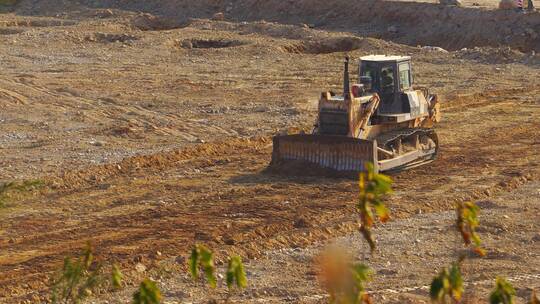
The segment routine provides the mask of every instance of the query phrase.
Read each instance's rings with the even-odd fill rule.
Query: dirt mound
[[[511,49],[510,47],[502,47],[498,48],[488,47],[476,47],[471,49],[463,49],[457,52],[456,55],[459,58],[478,61],[483,63],[496,64],[502,64],[519,62],[523,62],[527,57],[527,55],[519,51]]]
[[[243,22],[238,25],[237,29],[240,33],[244,35],[253,34],[260,34],[272,37],[302,40],[313,35],[313,30],[308,26],[304,24],[302,26],[286,24],[282,24],[277,22],[269,22],[262,20],[263,21],[249,22]],[[317,31],[317,37],[321,37],[328,36],[326,32],[321,31]]]
[[[75,25],[78,23],[72,20],[54,19],[23,19],[17,18],[12,20],[8,20],[0,22],[0,26],[5,27],[47,27],[66,26],[70,26]]]
[[[352,31],[359,34],[379,38],[387,39],[411,45],[427,45],[438,46],[451,50],[458,50],[465,47],[506,45],[522,51],[536,50],[540,52],[540,13],[536,12],[525,15],[506,10],[487,10],[427,3],[364,0],[354,2],[339,0],[326,1],[320,0],[307,0],[289,1],[271,0],[262,2],[255,0],[224,1],[204,0],[199,1],[189,0],[144,0],[125,1],[107,0],[90,1],[86,0],[77,5],[78,10],[82,4],[92,8],[112,8],[156,14],[161,17],[144,14],[133,23],[135,27],[145,30],[157,30],[170,29],[179,27],[190,18],[209,18],[222,11],[225,20],[243,21],[268,20],[292,24],[312,24],[313,26]],[[60,1],[40,0],[23,0],[18,7],[20,12],[38,14],[58,12],[74,9],[73,4],[66,4]]]
[[[192,161],[193,162],[199,161],[203,163],[208,163],[207,159],[213,156],[220,155],[225,155],[229,153],[240,153],[240,151],[252,151],[260,149],[269,143],[267,138],[255,138],[253,139],[244,139],[230,140],[226,142],[220,142],[203,144],[183,149],[151,155],[142,155],[126,158],[117,164],[107,164],[93,167],[85,170],[71,171],[66,171],[59,177],[50,177],[49,182],[57,189],[70,189],[74,187],[79,187],[83,185],[92,185],[106,180],[115,176],[123,175],[127,172],[131,172],[154,169],[162,170],[180,162]]]
[[[144,13],[137,16],[132,20],[132,26],[138,29],[145,31],[152,31],[169,30],[183,27],[187,25],[187,23],[182,21],[176,20],[176,19],[157,16],[148,13]]]

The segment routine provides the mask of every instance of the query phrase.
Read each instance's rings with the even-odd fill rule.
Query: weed
[[[149,279],[144,279],[141,283],[138,290],[134,293],[133,298],[133,304],[158,304],[161,302],[162,296],[160,291],[155,282]]]
[[[201,245],[196,245],[192,251],[188,263],[191,275],[194,280],[197,280],[199,276],[199,268],[202,268],[203,272],[205,273],[206,279],[211,288],[215,288],[217,284],[216,271],[213,254],[209,249]],[[225,275],[228,291],[225,302],[228,303],[234,288],[238,289],[242,289],[246,287],[248,283],[242,260],[240,256],[233,256],[229,258],[228,266]]]
[[[122,280],[123,276],[121,272],[116,264],[114,264],[112,268],[111,278],[112,286],[116,289],[120,289],[122,286]]]
[[[453,300],[457,302],[460,300],[464,290],[463,285],[463,281],[459,265],[458,263],[454,263],[449,269],[444,269],[440,272],[438,276],[434,278],[431,284],[430,289],[430,296],[433,302],[440,303],[442,304],[447,303],[447,299]]]
[[[215,288],[217,283],[215,272],[215,268],[213,254],[208,248],[202,245],[196,245],[193,249],[190,257],[188,261],[190,272],[194,280],[197,280],[199,277],[199,268],[202,268],[207,280],[209,285],[213,288]]]
[[[510,283],[503,278],[497,277],[494,289],[491,293],[489,299],[489,304],[514,304],[514,296],[516,295],[516,291]]]
[[[463,240],[466,246],[473,244],[474,246],[473,251],[481,256],[485,256],[486,252],[481,246],[481,241],[479,236],[476,231],[479,224],[478,214],[480,210],[478,206],[471,202],[466,202],[464,203],[458,203],[456,208],[457,214],[457,222],[456,222],[458,231],[461,233]]]
[[[375,241],[371,233],[371,228],[373,225],[375,220],[373,210],[374,210],[380,221],[384,223],[389,220],[389,211],[382,200],[385,195],[392,192],[391,186],[392,182],[392,179],[386,175],[375,173],[373,164],[368,163],[366,166],[366,171],[360,173],[359,178],[359,199],[357,207],[360,213],[361,224],[360,231],[368,243],[372,252],[374,251],[376,246]]]
[[[227,286],[229,290],[235,285],[240,289],[247,287],[247,280],[242,261],[239,256],[234,256],[230,258],[226,275],[226,280]]]
[[[0,185],[0,207],[5,207],[10,198],[12,198],[15,194],[19,194],[31,191],[38,188],[43,186],[45,184],[39,180],[27,180],[29,181],[17,182],[7,182]]]
[[[65,258],[63,267],[57,279],[53,281],[53,286],[51,300],[52,303],[60,303],[64,304],[71,303],[79,303],[87,297],[91,295],[96,288],[98,288],[102,281],[102,278],[100,274],[100,265],[95,263],[94,260],[91,245],[88,243],[81,257],[74,261],[70,257]]]
[[[320,260],[321,271],[319,279],[330,296],[330,303],[335,304],[357,304],[362,303],[366,304],[371,303],[370,297],[365,290],[366,283],[371,280],[373,272],[368,266],[358,263],[353,263],[351,258],[339,250],[333,249],[323,254]]]

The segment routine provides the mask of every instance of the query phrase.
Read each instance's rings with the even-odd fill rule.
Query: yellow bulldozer
[[[373,164],[376,171],[401,170],[430,162],[436,157],[438,150],[438,139],[433,127],[441,118],[439,102],[436,95],[430,93],[427,88],[414,86],[410,56],[371,55],[360,58],[357,83],[350,85],[349,72],[349,58],[345,58],[343,94],[340,96],[332,92],[322,92],[318,106],[318,116],[312,134],[278,135],[273,138],[273,149],[271,166],[286,166],[291,162],[328,169],[339,172],[358,172],[363,170],[368,162]]]

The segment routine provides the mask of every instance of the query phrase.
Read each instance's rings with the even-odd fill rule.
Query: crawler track
[[[421,158],[394,168],[387,171],[390,172],[395,172],[403,170],[410,169],[429,163],[436,159],[439,148],[439,142],[437,134],[435,129],[402,129],[383,134],[376,138],[378,146],[386,150],[394,150],[397,141],[400,146],[402,142],[406,142],[409,137],[416,136],[424,136],[432,140],[435,146],[435,150],[431,153]]]

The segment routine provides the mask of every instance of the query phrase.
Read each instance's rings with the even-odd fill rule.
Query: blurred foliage
[[[442,304],[447,303],[447,300],[454,301],[458,302],[461,298],[464,290],[462,277],[459,265],[458,263],[454,263],[451,267],[447,269],[443,269],[433,280],[430,287],[430,296],[433,302]]]
[[[392,179],[386,175],[375,173],[373,164],[369,163],[366,166],[366,170],[360,173],[359,178],[359,200],[357,206],[357,208],[360,213],[361,224],[360,231],[368,243],[372,252],[376,249],[376,244],[371,232],[371,228],[374,224],[375,218],[373,210],[381,222],[385,222],[389,220],[389,211],[382,200],[384,196],[392,192]]]
[[[160,291],[155,282],[149,279],[144,279],[141,283],[138,290],[134,293],[133,298],[133,304],[158,304],[162,301],[162,296]]]
[[[113,265],[111,273],[110,281],[106,279],[106,276],[100,263],[95,262],[91,244],[88,241],[80,257],[75,260],[69,257],[65,257],[63,266],[53,278],[51,294],[51,302],[64,304],[71,303],[80,303],[88,297],[100,290],[108,288],[120,289],[122,286],[122,275],[117,265]]]
[[[247,279],[243,264],[241,258],[238,256],[234,256],[230,258],[226,274],[226,282],[229,289],[231,289],[235,284],[237,288],[241,289],[247,287]]]
[[[503,278],[497,277],[494,289],[491,293],[489,299],[489,304],[514,304],[514,297],[516,294],[516,292],[512,285],[507,281]]]
[[[97,289],[102,282],[102,277],[100,274],[100,265],[94,262],[93,252],[90,244],[88,243],[85,248],[81,257],[74,261],[70,257],[65,258],[63,267],[57,277],[53,282],[51,301],[53,303],[79,303],[87,297],[91,295],[95,289]]]
[[[332,249],[324,253],[319,259],[321,271],[319,275],[319,280],[330,296],[330,303],[335,304],[367,304],[372,302],[365,289],[367,282],[371,280],[373,272],[368,266],[358,263],[353,263],[351,258],[341,250]]]
[[[38,180],[27,180],[29,181],[17,182],[7,182],[0,185],[0,207],[5,207],[6,203],[12,198],[17,195],[37,189],[43,186],[45,182]]]
[[[111,278],[112,286],[116,289],[120,289],[122,286],[122,282],[123,276],[120,270],[116,264],[114,264],[112,268]]]
[[[208,283],[212,288],[216,288],[217,281],[215,273],[215,269],[213,253],[206,247],[202,245],[196,245],[192,250],[191,256],[188,261],[190,272],[194,280],[197,280],[199,277],[199,268],[202,268]]]
[[[486,252],[481,246],[481,241],[479,236],[476,231],[476,229],[479,225],[479,221],[478,216],[480,210],[478,206],[471,202],[462,202],[457,204],[456,208],[457,216],[457,223],[456,221],[457,228],[461,234],[464,242],[466,246],[473,244],[474,246],[473,251],[477,254],[481,256],[485,256]]]

